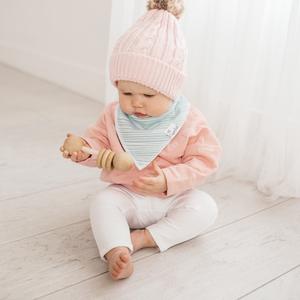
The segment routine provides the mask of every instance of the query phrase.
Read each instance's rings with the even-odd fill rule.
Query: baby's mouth
[[[148,115],[146,114],[144,114],[136,112],[134,114],[137,116],[139,116],[144,117]]]

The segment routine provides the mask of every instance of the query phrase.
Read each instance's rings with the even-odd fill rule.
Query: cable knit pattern
[[[186,77],[186,70],[187,48],[177,20],[172,14],[164,10],[153,9],[144,14],[133,27],[130,28],[118,41],[116,45],[110,61],[110,77],[112,82],[116,87],[116,82],[120,80],[132,81],[149,87],[161,93],[174,100],[178,97],[183,87]]]

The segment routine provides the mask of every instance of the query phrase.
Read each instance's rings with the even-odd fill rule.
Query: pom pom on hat
[[[149,10],[156,9],[161,10],[165,10],[172,14],[173,15],[178,19],[179,19],[184,11],[184,5],[183,0],[148,0],[147,9]]]

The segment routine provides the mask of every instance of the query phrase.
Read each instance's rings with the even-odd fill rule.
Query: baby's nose
[[[132,106],[137,107],[143,107],[143,103],[141,99],[138,97],[134,96],[132,99]]]

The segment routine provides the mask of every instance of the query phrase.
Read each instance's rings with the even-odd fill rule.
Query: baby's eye
[[[152,95],[144,94],[145,97],[153,97],[155,95]]]
[[[131,93],[122,93],[127,96],[132,95]]]

